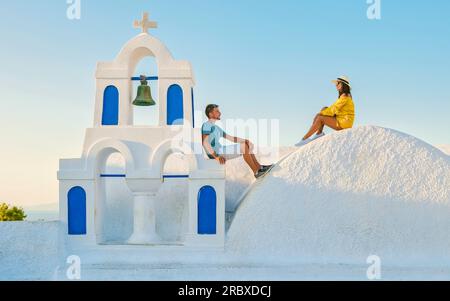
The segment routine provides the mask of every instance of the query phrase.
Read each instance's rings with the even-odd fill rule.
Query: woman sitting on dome
[[[339,99],[330,107],[323,108],[321,112],[315,117],[313,124],[308,132],[300,142],[295,146],[301,146],[306,144],[325,135],[323,131],[325,126],[327,126],[337,131],[352,128],[354,123],[355,115],[355,111],[351,91],[351,86],[349,80],[345,75],[337,79],[332,81],[336,86],[339,93]],[[313,134],[317,134],[311,139],[310,139]]]

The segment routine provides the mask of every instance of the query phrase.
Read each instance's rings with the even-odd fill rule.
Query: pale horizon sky
[[[368,6],[365,0],[282,0],[278,1],[260,0],[227,1],[213,0],[131,0],[127,1],[81,0],[81,19],[72,21],[66,18],[67,0],[52,0],[32,1],[19,0],[0,3],[0,120],[1,138],[0,201],[24,206],[58,202],[58,184],[56,177],[59,158],[80,157],[86,128],[92,127],[95,91],[94,72],[97,61],[111,61],[127,41],[140,32],[132,27],[133,20],[140,18],[143,11],[149,11],[151,19],[158,22],[159,28],[150,32],[166,44],[176,59],[191,61],[196,77],[196,110],[202,110],[207,103],[220,103],[225,118],[260,119],[280,119],[282,145],[292,145],[302,137],[319,109],[334,102],[338,95],[330,81],[340,75],[348,75],[352,81],[357,113],[356,125],[374,125],[396,129],[435,145],[450,145],[450,117],[450,92],[448,88],[450,64],[450,1],[442,0],[421,1],[397,0],[382,0],[381,20],[368,20],[366,13]]]

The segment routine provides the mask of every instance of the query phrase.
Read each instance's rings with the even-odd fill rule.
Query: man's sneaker
[[[263,177],[269,173],[271,171],[274,166],[275,165],[270,165],[272,166],[265,166],[261,167],[261,168],[257,173],[255,176],[256,179],[259,179]]]
[[[267,174],[267,171],[265,171],[262,169],[261,169],[255,174],[255,178],[258,179],[260,179],[261,178]]]
[[[262,169],[267,171],[272,169],[274,167],[273,163],[272,165],[262,165]]]

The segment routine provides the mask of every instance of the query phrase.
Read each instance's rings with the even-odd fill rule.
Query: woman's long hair
[[[339,92],[339,99],[343,94],[347,94],[351,96],[352,96],[351,91],[351,90],[350,86],[343,82],[340,82],[342,86],[342,88]]]

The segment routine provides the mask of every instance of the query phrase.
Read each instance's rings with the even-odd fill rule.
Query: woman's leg
[[[319,129],[316,134],[319,135],[321,135],[323,133],[324,127],[326,125],[322,125]],[[316,119],[313,121],[316,122],[316,120],[320,115],[321,117],[320,112],[317,116],[316,114]],[[322,108],[321,112],[326,109],[329,107],[325,107],[323,108]]]
[[[323,130],[324,126],[327,126],[337,131],[343,130],[342,129],[342,128],[338,126],[337,121],[335,117],[331,117],[318,115],[315,119],[313,124],[309,131],[305,136],[303,140],[310,138],[313,134],[318,132],[319,131]]]

